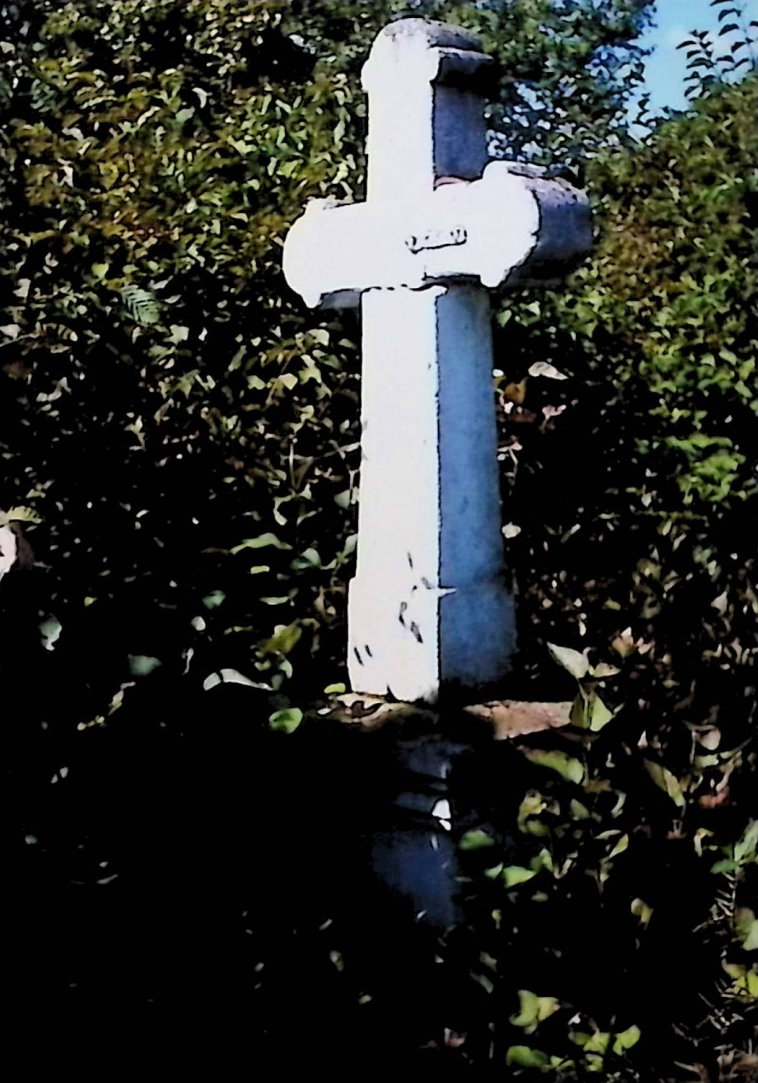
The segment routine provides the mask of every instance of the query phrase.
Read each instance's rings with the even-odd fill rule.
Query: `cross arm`
[[[542,170],[499,161],[488,164],[480,180],[469,182],[457,180],[438,186],[422,204],[417,206],[362,203],[343,205],[328,201],[314,201],[289,232],[284,249],[284,273],[289,284],[312,307],[356,305],[366,289],[401,287],[416,288],[468,278],[490,288],[546,284],[560,277],[590,250],[592,236],[587,197],[563,179],[548,178]]]

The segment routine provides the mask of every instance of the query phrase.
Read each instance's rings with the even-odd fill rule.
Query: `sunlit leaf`
[[[461,850],[466,851],[471,851],[491,847],[495,844],[493,838],[481,829],[473,829],[464,833],[458,844]]]
[[[294,732],[300,725],[303,718],[303,712],[298,708],[287,708],[276,711],[269,716],[269,726],[273,730],[290,734]]]
[[[749,951],[758,950],[758,921],[753,910],[746,907],[741,907],[736,910],[734,915],[735,929],[738,937],[742,943],[744,950]]]
[[[581,783],[584,777],[585,771],[584,767],[580,761],[560,751],[551,751],[540,749],[526,749],[524,754],[531,762],[555,771],[568,781],[576,783]]]
[[[681,783],[666,767],[652,761],[644,760],[644,766],[655,784],[669,796],[677,807],[685,807],[685,798]]]
[[[614,715],[612,711],[608,709],[599,697],[595,695],[592,700],[590,707],[590,729],[596,732],[600,730],[609,722],[613,719]]]
[[[153,656],[139,655],[129,655],[129,670],[132,676],[146,676],[153,672],[162,665],[161,660]]]
[[[219,607],[224,601],[226,597],[225,593],[219,589],[212,591],[202,599],[202,603],[209,609],[213,609]]]
[[[47,650],[53,650],[62,632],[62,625],[55,616],[50,616],[39,624],[39,630],[41,634],[43,646]]]
[[[592,676],[598,679],[602,679],[619,674],[620,670],[615,666],[602,662],[595,666],[591,667],[590,672]]]
[[[647,925],[653,914],[653,908],[648,905],[642,898],[635,898],[630,905],[631,913],[637,916],[642,925]]]
[[[590,666],[586,655],[571,648],[563,647],[551,643],[547,643],[548,649],[554,660],[571,674],[576,680],[581,680],[588,674]]]
[[[523,1028],[527,1034],[532,1033],[539,1024],[559,1009],[560,1005],[557,999],[551,996],[539,996],[528,990],[518,990],[520,1009],[518,1013],[510,1018],[510,1022],[515,1026]]]
[[[277,653],[288,654],[299,641],[303,634],[303,630],[299,620],[287,625],[278,626],[273,636],[259,644],[259,649],[267,653]]]
[[[282,550],[289,550],[293,547],[287,543],[280,540],[277,536],[270,532],[267,532],[254,538],[246,539],[237,545],[231,548],[230,553],[234,555],[246,549],[257,549],[267,547],[271,547]]]
[[[751,823],[745,830],[743,834],[734,846],[734,858],[737,863],[746,863],[755,860],[758,847],[758,820]]]
[[[7,512],[0,512],[0,523],[7,523],[13,521],[35,523],[42,523],[42,517],[35,509],[24,506],[11,507]]]
[[[160,316],[160,307],[154,295],[145,289],[132,285],[127,285],[122,289],[121,294],[126,311],[133,320],[139,324],[148,325],[156,323]]]
[[[537,871],[520,866],[509,866],[503,869],[503,877],[505,886],[509,888],[531,880],[536,875]]]
[[[738,995],[745,996],[751,999],[758,998],[758,971],[739,964],[726,962],[722,964],[725,971],[733,980],[732,990]]]
[[[506,1052],[506,1064],[511,1065],[516,1065],[529,1068],[530,1067],[541,1068],[550,1064],[550,1058],[545,1052],[521,1045],[515,1045],[508,1048]]]
[[[314,548],[307,548],[297,557],[292,562],[291,567],[295,570],[301,570],[309,568],[317,568],[321,567],[321,559],[318,551]]]

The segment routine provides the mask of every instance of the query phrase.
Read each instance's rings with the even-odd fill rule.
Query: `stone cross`
[[[433,702],[444,688],[482,689],[504,676],[515,643],[513,605],[505,586],[488,288],[525,286],[553,279],[590,249],[591,233],[587,200],[565,181],[547,178],[542,170],[489,159],[483,110],[492,61],[471,33],[443,24],[410,17],[390,24],[378,35],[361,76],[369,98],[367,201],[359,204],[314,200],[287,235],[283,266],[288,283],[311,306],[362,305],[362,446],[357,567],[348,598],[349,676],[355,691]]]

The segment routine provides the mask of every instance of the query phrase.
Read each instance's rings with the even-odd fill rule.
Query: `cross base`
[[[376,583],[370,576],[351,580],[348,601],[349,644],[348,669],[352,689],[405,701],[436,702],[446,691],[487,688],[502,679],[515,646],[513,600],[500,580],[485,581],[456,588],[413,586],[408,582],[404,587]]]

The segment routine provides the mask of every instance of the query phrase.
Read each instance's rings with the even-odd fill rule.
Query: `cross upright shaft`
[[[505,673],[515,640],[512,600],[505,587],[492,370],[492,346],[488,286],[552,273],[589,246],[586,202],[569,186],[499,162],[487,164],[483,87],[491,62],[472,35],[444,24],[408,19],[389,24],[376,40],[362,75],[369,96],[368,195],[364,205],[316,204],[292,227],[285,246],[285,275],[310,304],[362,303],[362,442],[357,573],[350,585],[348,606],[349,672],[354,690],[432,701],[449,686],[477,689],[493,684]]]
[[[478,91],[492,67],[492,59],[481,51],[477,37],[457,28],[418,19],[405,19],[389,25],[378,37],[363,68],[362,83],[369,96],[368,164],[367,195],[369,203],[418,209],[429,197],[440,178],[479,179],[487,162],[486,135],[482,96]]]
[[[442,682],[487,683],[504,672],[512,642],[511,603],[500,580],[502,559],[488,300],[485,291],[467,283],[367,290],[363,295],[363,423],[359,518],[358,570],[349,598],[350,674],[353,687],[408,699],[434,698]],[[469,86],[491,62],[468,34],[447,27],[409,20],[393,24],[377,39],[362,76],[369,95],[368,203],[383,206],[388,217],[418,215],[441,178],[478,179],[487,161],[483,101]],[[446,85],[439,81],[444,62],[447,77],[468,77],[469,85]],[[496,640],[496,659],[489,655]]]

